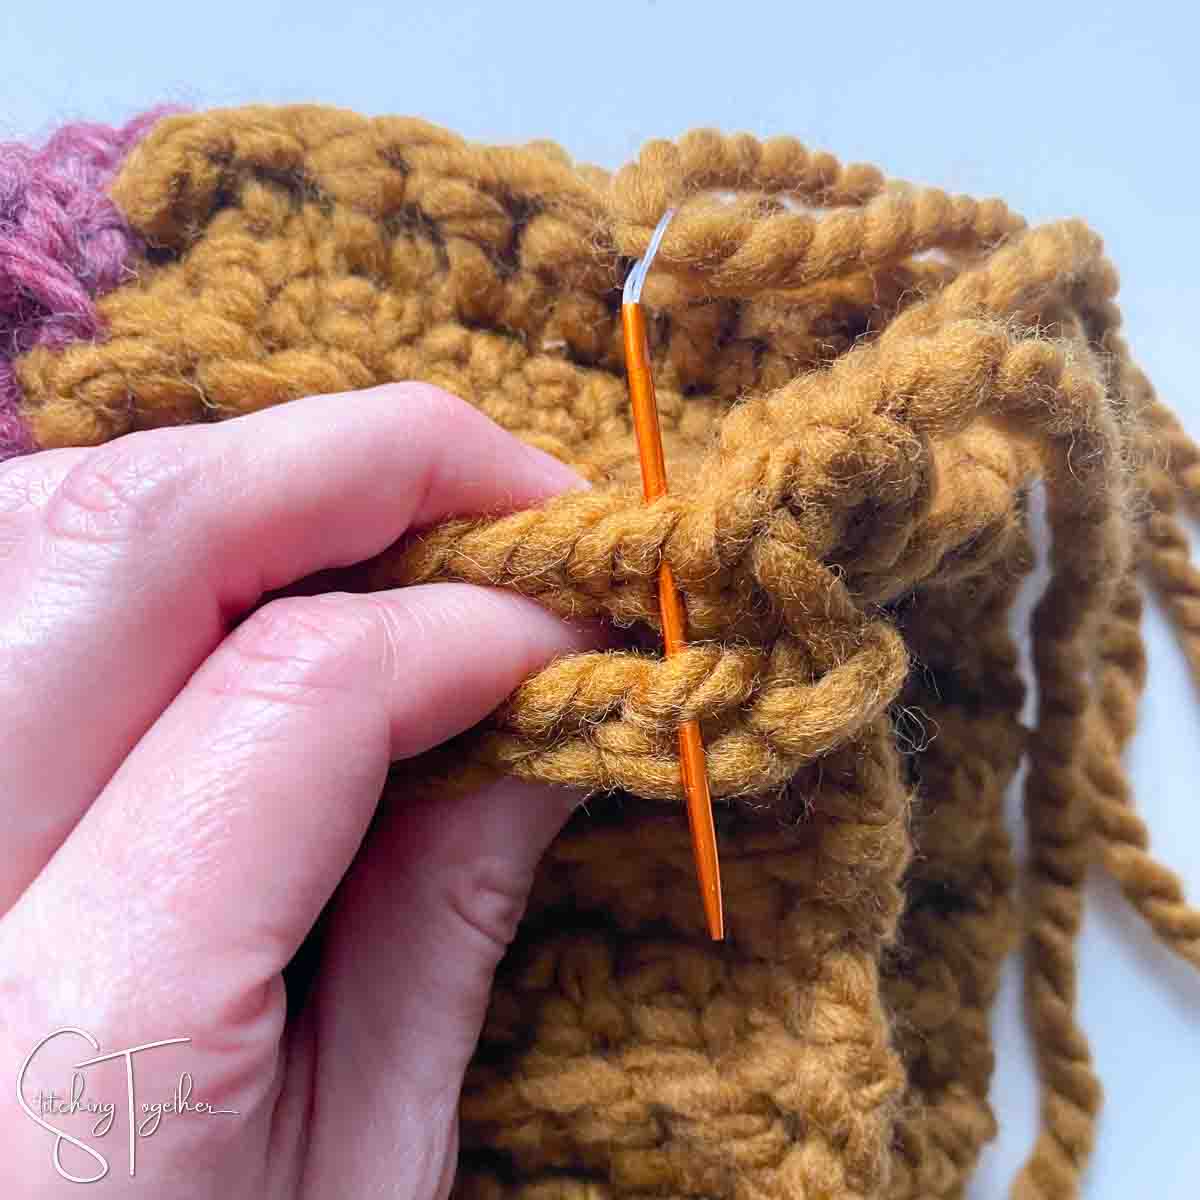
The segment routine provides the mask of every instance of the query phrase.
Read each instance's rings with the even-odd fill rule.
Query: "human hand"
[[[537,861],[580,797],[506,780],[466,797],[415,798],[382,811],[364,844],[390,761],[418,754],[480,720],[527,675],[557,655],[592,647],[597,632],[572,628],[521,596],[463,585],[437,584],[369,594],[332,593],[274,598],[233,627],[260,599],[316,572],[365,560],[413,528],[456,514],[525,506],[580,482],[566,467],[515,440],[465,403],[425,385],[389,385],[349,396],[313,397],[226,422],[139,432],[97,448],[53,450],[0,465],[0,819],[0,1078],[4,1085],[0,1194],[38,1199],[81,1194],[53,1164],[58,1128],[77,1140],[58,1143],[62,1171],[96,1183],[103,1197],[443,1197],[455,1175],[459,1089],[484,1017],[495,967],[519,920]],[[298,1015],[288,1015],[282,972],[336,889],[312,994]],[[188,1104],[235,1111],[162,1113],[154,1136],[136,1138],[136,1175],[129,1174],[127,1079],[135,1077],[138,1108],[172,1098],[183,1071],[193,1080]],[[168,1039],[167,1044],[86,1068],[82,1103],[113,1104],[111,1128],[97,1136],[105,1112],[46,1112],[47,1094],[69,1102],[75,1063]]]

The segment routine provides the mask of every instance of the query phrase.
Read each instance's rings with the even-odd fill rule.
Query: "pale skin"
[[[397,384],[343,396],[309,398],[222,423],[139,432],[95,448],[54,450],[0,464],[0,1179],[0,1194],[26,1197],[171,1195],[174,1199],[445,1197],[457,1167],[459,1090],[483,1022],[496,966],[522,915],[536,864],[581,797],[507,780],[468,795],[401,798],[372,821],[390,762],[419,754],[482,719],[527,675],[557,656],[601,644],[600,631],[567,624],[518,595],[449,582],[367,594],[319,591],[259,601],[311,575],[368,559],[411,530],[452,515],[520,508],[582,483],[565,466],[517,441],[460,400],[428,386]],[[87,1095],[116,1103],[119,1128],[90,1140],[112,1167],[96,1184],[71,1183],[53,1169],[54,1136],[20,1109],[14,1084],[38,1040],[68,1025],[88,1031],[106,1052],[177,1037],[191,1040],[137,1057],[137,1100],[167,1100],[187,1070],[198,1098],[239,1114],[170,1116],[137,1147],[136,1177],[129,1177],[124,1127],[126,1072],[120,1061],[87,1069]],[[281,973],[331,898],[321,958],[307,1004],[289,1017]],[[51,1044],[24,1087],[69,1090],[71,1064],[99,1053],[72,1034]],[[96,1163],[67,1144],[61,1162],[80,1177],[96,1173]],[[94,1122],[79,1115],[45,1120],[82,1138]]]

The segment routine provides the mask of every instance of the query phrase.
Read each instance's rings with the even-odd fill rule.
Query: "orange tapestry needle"
[[[644,315],[639,301],[643,282],[674,210],[667,211],[654,233],[645,256],[635,264],[625,284],[622,309],[622,324],[627,373],[635,433],[647,503],[667,494],[665,463]],[[719,863],[704,747],[697,721],[682,722],[678,731],[682,772],[694,857],[709,935],[716,941],[724,938],[724,924]],[[674,655],[687,644],[683,603],[668,565],[664,561],[659,572],[659,599],[666,655]]]

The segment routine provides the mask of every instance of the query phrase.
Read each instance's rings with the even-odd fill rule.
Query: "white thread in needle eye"
[[[673,208],[665,212],[655,228],[644,256],[636,262],[626,279],[623,291],[623,304],[639,304],[644,281],[667,228],[675,212]]]

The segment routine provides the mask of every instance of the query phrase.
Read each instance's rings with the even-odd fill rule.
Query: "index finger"
[[[357,393],[308,398],[218,424],[185,426],[136,433],[88,452],[64,476],[21,541],[4,560],[0,582],[0,643],[5,659],[0,691],[9,743],[0,759],[0,819],[11,832],[0,887],[1,913],[52,854],[134,745],[241,615],[263,595],[321,569],[351,565],[383,550],[410,528],[451,514],[511,509],[528,505],[581,482],[567,467],[515,439],[463,401],[429,385],[399,383]],[[70,746],[63,745],[62,729],[73,730]]]

